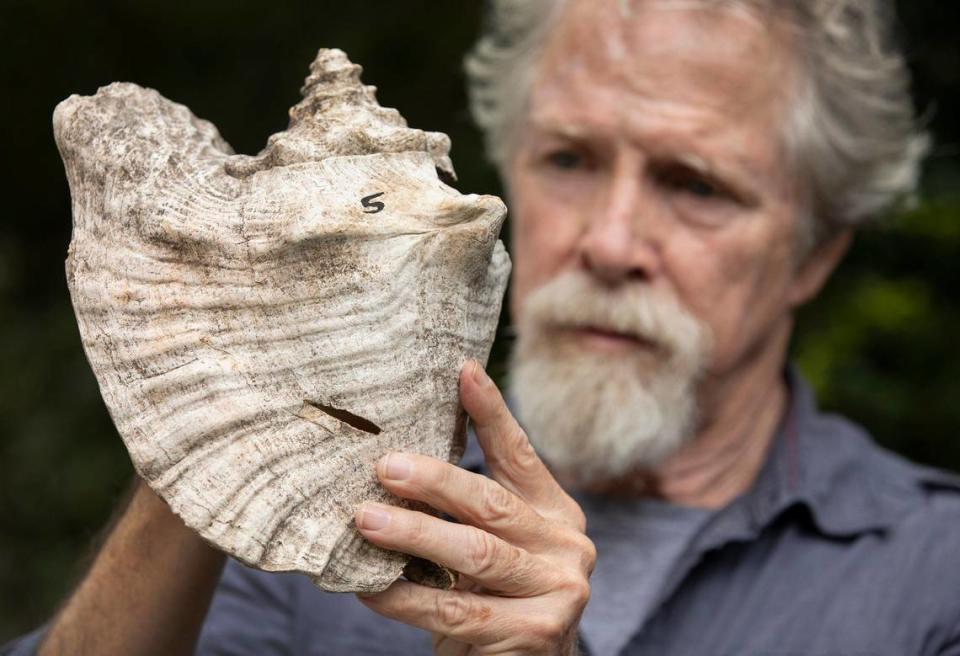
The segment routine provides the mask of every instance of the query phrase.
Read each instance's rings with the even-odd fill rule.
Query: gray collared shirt
[[[913,464],[876,446],[862,429],[841,418],[819,412],[808,387],[795,374],[789,374],[792,402],[753,488],[704,522],[664,578],[655,610],[620,653],[667,656],[960,656],[960,477]],[[430,639],[424,632],[375,616],[351,595],[324,594],[313,587],[306,578],[292,574],[270,575],[229,563],[201,635],[198,655],[430,654]],[[32,654],[38,634],[32,636],[0,653]],[[475,448],[466,457],[464,466],[479,465]]]

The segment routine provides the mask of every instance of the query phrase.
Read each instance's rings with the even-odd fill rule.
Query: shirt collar
[[[854,536],[865,532],[889,530],[920,501],[929,487],[947,487],[960,490],[960,477],[911,463],[877,446],[863,429],[841,417],[821,412],[817,406],[813,392],[792,365],[785,373],[791,397],[789,408],[782,421],[765,464],[752,488],[728,508],[731,514],[747,520],[741,531],[744,537],[757,534],[790,508],[800,506],[808,510],[818,530],[828,536],[840,538]]]

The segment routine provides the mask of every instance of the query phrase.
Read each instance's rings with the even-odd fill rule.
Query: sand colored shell
[[[447,136],[410,129],[397,111],[379,107],[372,88],[360,84],[360,69],[338,50],[322,50],[316,57],[286,131],[273,135],[259,156],[236,155],[212,125],[154,91],[125,83],[110,84],[89,97],[72,96],[56,107],[53,127],[71,187],[74,223],[66,270],[83,343],[108,407],[138,472],[184,521],[206,539],[246,563],[262,569],[305,572],[327,591],[380,591],[401,575],[408,558],[367,544],[352,525],[353,510],[364,500],[406,503],[388,496],[375,479],[374,461],[389,450],[413,451],[456,462],[462,451],[465,419],[457,397],[458,369],[468,357],[487,360],[510,264],[497,236],[506,210],[496,197],[459,194],[437,176],[452,176]]]

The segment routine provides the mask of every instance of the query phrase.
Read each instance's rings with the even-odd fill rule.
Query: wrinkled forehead
[[[753,105],[779,109],[785,100],[794,69],[794,48],[785,14],[752,2],[713,0],[572,0],[561,9],[544,46],[533,97],[546,86],[575,85],[589,79],[592,86],[605,85],[649,95],[668,96],[676,94],[676,100],[716,103],[722,98],[742,105],[736,111],[745,111]]]
[[[779,7],[773,2],[762,2],[758,0],[570,0],[561,3],[555,16],[550,41],[555,41],[557,37],[573,37],[585,43],[599,35],[606,42],[605,55],[621,56],[642,40],[649,46],[677,52],[678,41],[661,39],[677,20],[690,21],[696,38],[686,46],[694,48],[719,47],[730,55],[755,56],[757,44],[748,37],[752,34],[759,37],[774,35],[777,41],[784,37],[780,32],[789,24],[792,13],[786,5]],[[732,30],[739,38],[729,39]]]

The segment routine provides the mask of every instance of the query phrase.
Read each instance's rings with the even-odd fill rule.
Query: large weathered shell
[[[408,558],[367,544],[352,524],[353,511],[364,499],[404,503],[387,495],[374,478],[374,460],[390,450],[412,451],[455,462],[462,451],[465,421],[457,396],[458,369],[468,357],[487,359],[510,263],[497,236],[506,210],[494,196],[461,195],[438,178],[438,170],[452,176],[446,135],[409,129],[398,112],[377,105],[373,88],[360,84],[360,69],[338,50],[322,50],[313,64],[286,131],[272,136],[258,157],[235,155],[213,126],[151,90],[124,83],[111,84],[90,97],[71,96],[56,108],[53,127],[72,191],[74,226],[66,269],[83,343],[105,400],[138,472],[184,521],[206,539],[246,563],[267,570],[302,570],[328,591],[381,590],[399,577]]]

